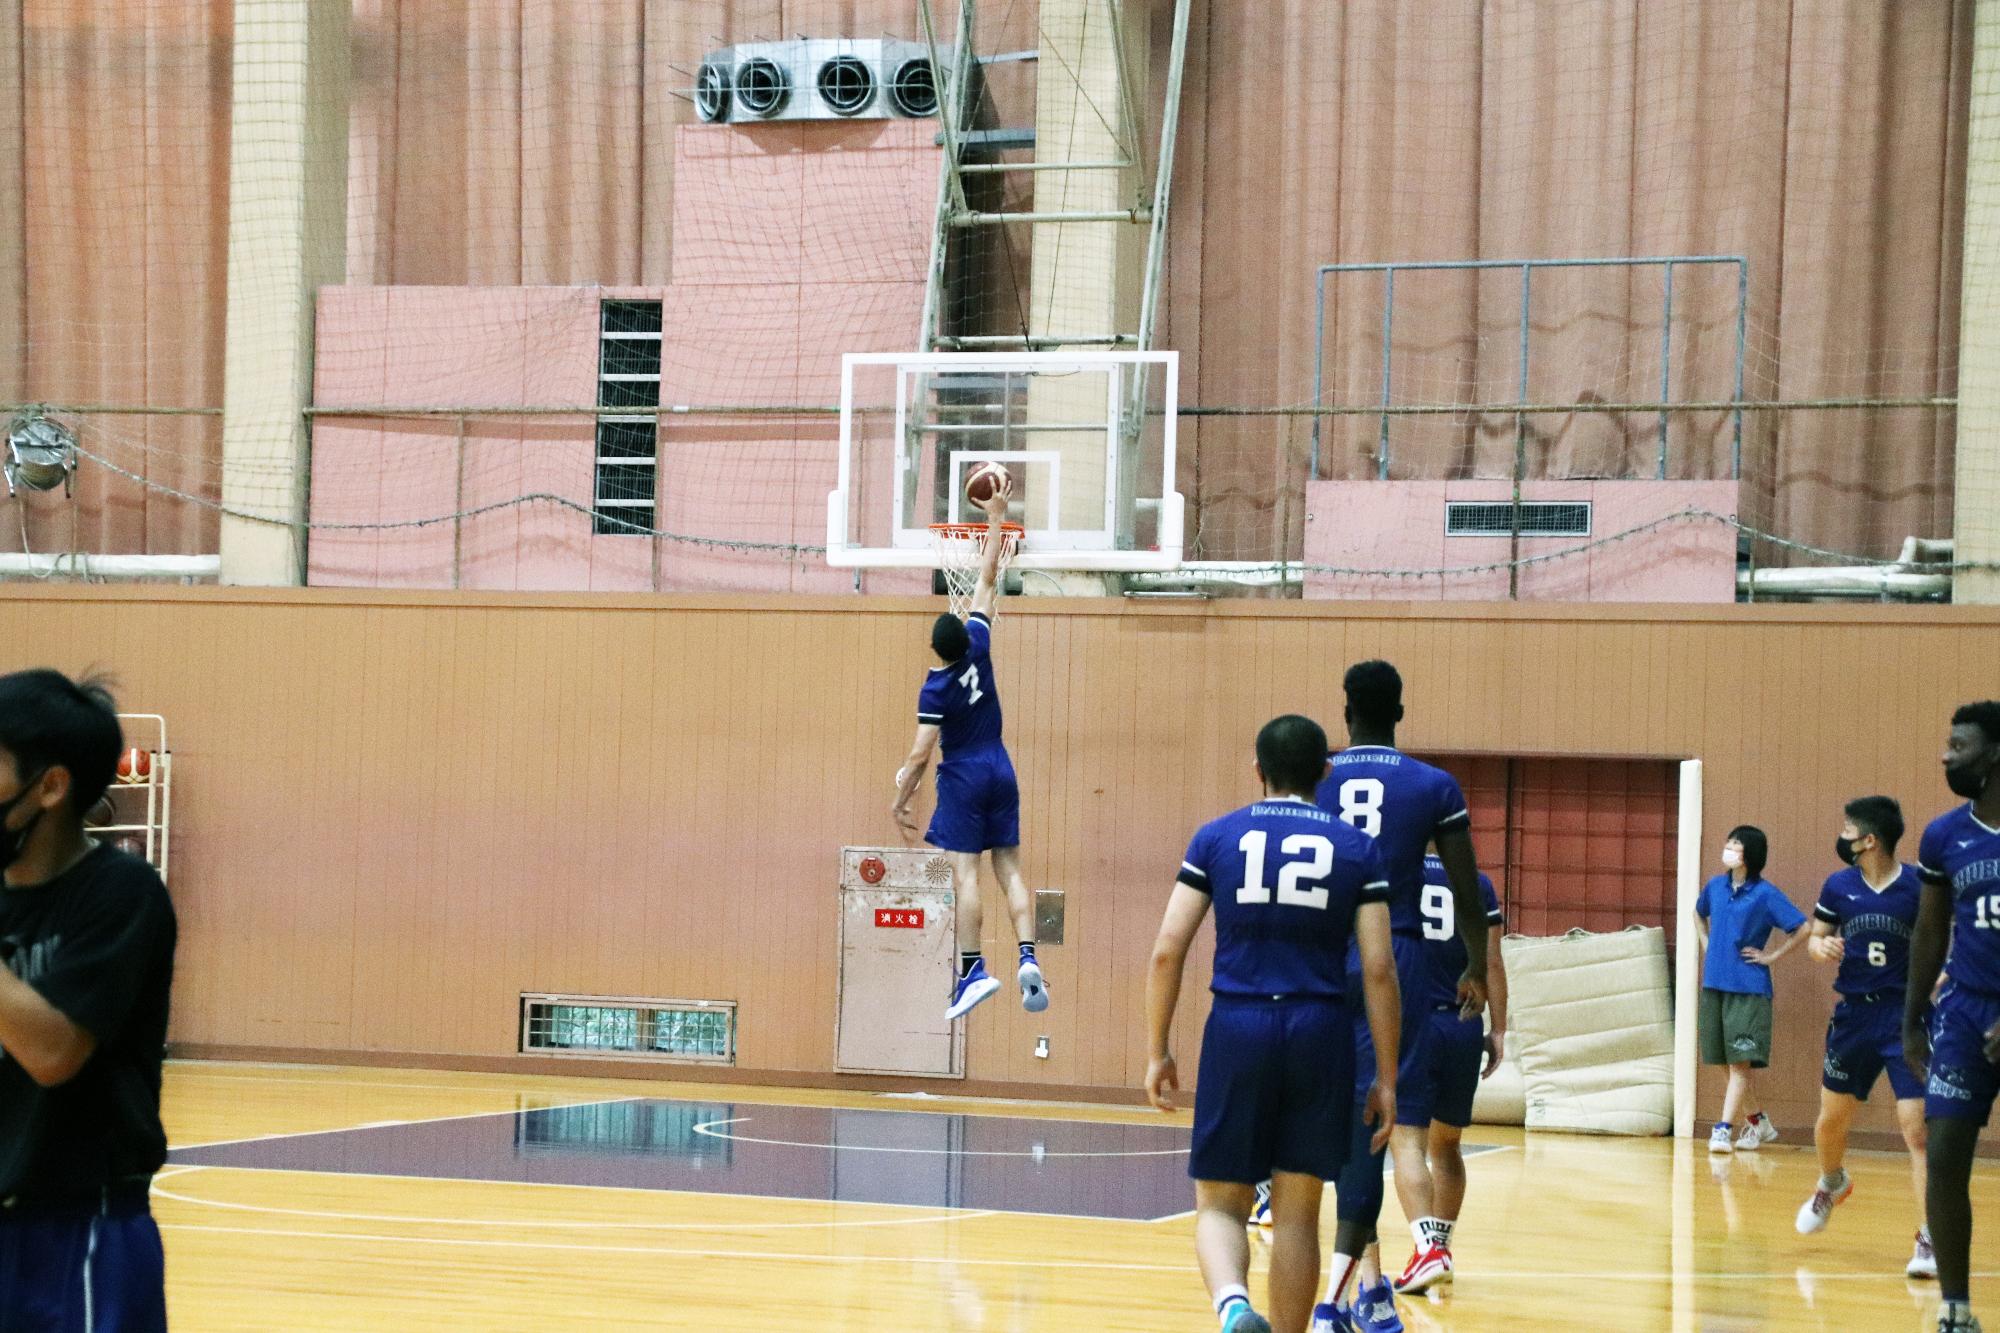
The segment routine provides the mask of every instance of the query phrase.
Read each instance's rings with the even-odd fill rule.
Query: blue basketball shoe
[[[1347,1308],[1328,1303],[1321,1303],[1314,1306],[1309,1327],[1309,1333],[1354,1333]]]
[[[982,958],[977,960],[970,971],[956,981],[947,1013],[947,1020],[959,1018],[999,991],[1001,984],[989,975]]]
[[[1389,1283],[1384,1278],[1372,1286],[1359,1289],[1349,1313],[1351,1326],[1355,1333],[1404,1333],[1404,1325],[1397,1310]]]

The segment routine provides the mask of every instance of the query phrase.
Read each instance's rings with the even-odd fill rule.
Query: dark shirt
[[[177,923],[166,889],[151,866],[139,858],[100,844],[64,873],[36,887],[0,887],[0,963],[33,987],[46,1001],[95,1038],[96,1047],[76,1077],[55,1088],[42,1088],[12,1057],[0,1050],[0,1196],[74,1193],[152,1175],[164,1161],[166,1148],[159,1104]]]

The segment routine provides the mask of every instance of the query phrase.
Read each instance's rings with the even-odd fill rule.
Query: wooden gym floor
[[[157,1181],[155,1207],[167,1244],[170,1315],[177,1330],[1008,1330],[1157,1333],[1214,1328],[1193,1262],[1183,1158],[1186,1117],[1062,1104],[990,1103],[618,1080],[176,1062],[166,1068],[166,1124],[176,1157]],[[1583,1138],[1475,1128],[1456,1284],[1447,1296],[1401,1303],[1411,1330],[1924,1330],[1936,1286],[1902,1279],[1915,1220],[1901,1155],[1854,1153],[1857,1192],[1820,1237],[1796,1236],[1791,1220],[1816,1175],[1804,1133],[1788,1125],[1785,1141],[1760,1155],[1710,1161],[1702,1144]],[[2000,1265],[1990,1240],[1975,1240],[1974,1293],[2000,1310]],[[2000,1217],[2000,1168],[1981,1162],[1974,1204],[1990,1238]],[[1389,1261],[1399,1267],[1409,1247],[1392,1191],[1383,1217]]]

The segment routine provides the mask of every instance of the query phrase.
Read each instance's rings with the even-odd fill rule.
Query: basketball
[[[982,505],[1000,488],[1008,476],[1006,469],[998,463],[986,462],[977,466],[968,477],[965,487],[966,496],[975,505]]]
[[[146,781],[150,774],[151,766],[150,751],[138,748],[130,748],[121,755],[116,768],[117,779],[122,783],[140,783]]]

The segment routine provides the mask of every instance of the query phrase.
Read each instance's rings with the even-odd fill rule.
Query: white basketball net
[[[932,524],[931,531],[938,567],[944,574],[949,605],[952,613],[962,619],[966,616],[977,588],[988,529],[986,523],[974,524]],[[1004,574],[1017,551],[1024,533],[1022,528],[1012,524],[1003,524],[1000,536],[1002,544],[996,577]]]

